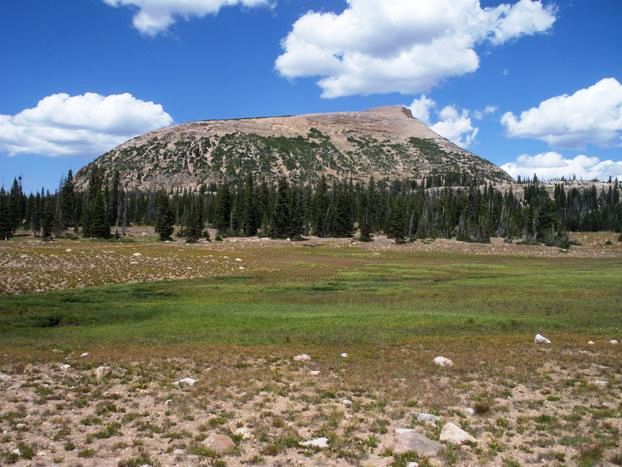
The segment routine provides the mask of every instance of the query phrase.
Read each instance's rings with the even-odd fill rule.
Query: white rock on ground
[[[104,366],[102,366],[95,369],[95,377],[98,382],[101,382],[106,375],[110,372],[110,367]]]
[[[89,353],[87,352],[85,352],[80,355],[81,358],[85,358],[89,356]]]
[[[445,357],[441,356],[436,356],[433,361],[435,365],[443,367],[450,367],[454,365],[453,361]]]
[[[590,341],[587,342],[588,345],[595,345],[595,342],[590,340]]]
[[[188,386],[192,386],[198,381],[190,377],[187,377],[174,382],[173,384],[177,386],[188,385]]]
[[[346,352],[340,354],[341,359],[342,358],[348,358],[348,353],[344,353]]]
[[[300,445],[304,447],[309,447],[316,448],[320,449],[327,448],[329,444],[327,438],[325,437],[320,437],[318,438],[312,439],[307,441],[301,442]]]
[[[320,373],[320,371],[316,370],[311,370],[313,371],[309,371],[309,375],[312,376],[318,376]]]
[[[440,441],[460,445],[464,443],[471,442],[476,442],[475,438],[465,431],[453,423],[449,422],[443,426],[440,435]]]
[[[301,354],[293,357],[293,360],[299,362],[310,361],[311,359],[311,357],[307,354]]]
[[[68,369],[71,368],[71,365],[67,364],[60,364],[59,367],[60,370],[64,370],[63,371]]]
[[[419,467],[419,464],[416,462],[409,462],[405,465],[408,467]]]
[[[425,457],[432,457],[436,456],[443,446],[439,442],[429,439],[429,438],[413,429],[399,428],[395,430],[396,436],[396,442],[392,452],[399,455],[409,452],[416,452],[418,456]]]
[[[352,405],[352,401],[348,399],[345,399],[341,401],[342,405],[344,405],[346,407],[351,407]]]
[[[234,442],[230,437],[225,435],[212,433],[203,441],[203,446],[208,449],[220,454],[226,453],[234,450],[236,446]]]
[[[439,419],[439,417],[435,415],[427,413],[419,413],[417,416],[417,421],[424,423],[436,423]]]
[[[11,377],[8,375],[1,372],[0,373],[0,382],[7,382],[11,380]]]
[[[472,416],[475,414],[475,410],[474,409],[470,407],[467,407],[462,410],[463,414],[467,415],[468,416]]]
[[[609,341],[610,344],[615,345],[619,344],[619,341],[615,339],[613,339]]]
[[[537,333],[534,339],[534,343],[539,344],[551,344],[551,341],[542,335]]]
[[[141,253],[137,252],[136,252],[131,256],[136,257],[141,257],[142,255]]]

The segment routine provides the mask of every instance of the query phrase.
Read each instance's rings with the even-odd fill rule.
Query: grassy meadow
[[[247,248],[239,252],[242,261],[256,265],[240,273],[195,279],[114,285],[0,297],[0,339],[5,349],[45,350],[51,347],[80,348],[91,346],[153,345],[173,348],[177,345],[322,345],[401,344],[423,338],[451,339],[461,336],[483,336],[557,334],[612,338],[622,331],[622,258],[540,258],[516,256],[475,256],[438,253],[371,252],[358,248],[339,248],[328,246],[310,248],[279,246],[266,249]]]

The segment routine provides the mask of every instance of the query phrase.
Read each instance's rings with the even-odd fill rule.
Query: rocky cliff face
[[[132,139],[103,155],[77,173],[77,186],[84,186],[92,167],[100,167],[107,173],[117,169],[125,188],[143,190],[163,188],[172,189],[195,189],[204,183],[214,182],[224,178],[236,179],[250,172],[258,177],[275,178],[284,175],[306,181],[314,181],[322,175],[340,178],[368,179],[372,175],[378,179],[422,178],[430,174],[465,173],[498,183],[511,182],[511,177],[497,166],[457,146],[434,132],[424,124],[412,116],[409,110],[399,106],[378,108],[366,111],[279,117],[194,122],[161,129]]]

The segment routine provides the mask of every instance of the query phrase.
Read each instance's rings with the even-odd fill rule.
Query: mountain
[[[93,167],[100,167],[108,174],[117,169],[124,186],[129,189],[147,190],[160,188],[175,189],[195,189],[203,183],[215,182],[223,178],[236,179],[250,172],[259,177],[273,178],[284,175],[306,181],[316,180],[321,176],[367,180],[372,175],[377,179],[421,179],[431,174],[466,173],[497,183],[512,182],[511,177],[494,164],[463,149],[437,134],[416,118],[403,106],[377,108],[361,112],[348,112],[277,117],[200,121],[168,127],[134,138],[99,157],[76,174],[78,188],[84,186]]]

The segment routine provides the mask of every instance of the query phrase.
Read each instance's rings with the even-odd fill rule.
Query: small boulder
[[[329,446],[328,439],[329,438],[323,437],[318,437],[320,438],[315,438],[307,441],[301,442],[299,443],[303,447],[310,447],[314,448],[319,449],[327,448]]]
[[[228,436],[220,434],[212,433],[203,441],[203,446],[206,448],[219,454],[222,454],[230,452],[234,450],[236,446],[233,440]]]
[[[450,367],[454,365],[453,361],[445,357],[441,356],[436,356],[433,361],[435,365],[443,367]]]
[[[542,335],[537,333],[534,339],[534,343],[539,344],[551,344],[551,341]]]
[[[439,417],[435,415],[427,413],[419,413],[417,416],[417,421],[421,422],[422,423],[436,423],[439,419]]]
[[[443,426],[440,435],[440,441],[460,445],[464,443],[473,443],[476,441],[474,437],[469,434],[453,423],[449,422]]]
[[[71,368],[71,365],[67,364],[60,364],[58,368],[63,371],[67,370]]]
[[[342,405],[344,405],[346,407],[351,407],[352,405],[352,401],[348,399],[345,399],[341,401]]]
[[[619,344],[619,341],[615,339],[613,339],[609,341],[610,344],[615,345]]]
[[[416,452],[418,456],[425,457],[435,457],[442,448],[442,444],[429,438],[413,429],[396,429],[396,442],[393,451],[394,453],[399,455],[410,452]]]
[[[307,354],[301,354],[293,357],[293,360],[299,362],[311,361],[311,357]]]
[[[173,384],[180,387],[185,385],[190,386],[192,386],[198,381],[190,377],[187,377],[174,382]]]
[[[96,378],[97,382],[101,382],[102,381],[104,377],[108,375],[110,371],[110,368],[106,366],[103,366],[96,368],[94,373]]]
[[[591,340],[586,343],[589,345],[595,345],[595,342]]]
[[[87,358],[89,355],[89,353],[87,352],[85,352],[81,354],[80,357],[83,358]]]
[[[463,414],[467,416],[472,416],[475,414],[475,410],[474,409],[470,407],[467,407],[462,409]]]
[[[311,370],[313,371],[309,371],[309,375],[312,376],[318,376],[320,373],[320,371],[316,370]]]
[[[342,358],[348,358],[348,353],[344,353],[346,352],[340,354],[341,359]]]

